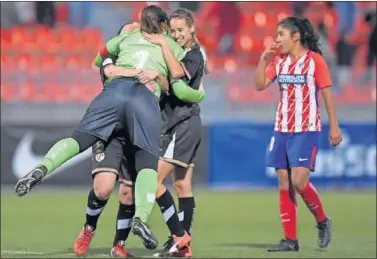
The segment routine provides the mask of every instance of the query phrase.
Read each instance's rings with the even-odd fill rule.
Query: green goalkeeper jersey
[[[167,77],[169,73],[161,48],[157,45],[151,43],[144,38],[140,30],[136,30],[130,33],[124,32],[108,41],[106,45],[108,52],[112,55],[117,56],[116,65],[132,69],[143,69],[156,70],[163,76]],[[174,55],[179,61],[183,59],[185,52],[176,42],[166,35],[170,47]],[[98,54],[95,61],[97,66],[101,66],[102,59]],[[156,90],[155,95],[160,96],[161,91],[160,87],[156,82]]]

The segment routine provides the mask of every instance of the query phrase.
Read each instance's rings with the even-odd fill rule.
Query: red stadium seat
[[[40,69],[55,70],[61,67],[62,66],[61,61],[57,55],[53,54],[46,54],[38,57],[38,68]]]
[[[9,49],[10,51],[19,53],[21,52],[25,52],[25,45],[27,45],[30,40],[30,35],[25,28],[24,28],[20,26],[15,26],[10,29],[11,40],[11,44],[9,45]]]
[[[31,70],[36,69],[38,64],[37,61],[37,57],[29,54],[20,54],[15,57],[15,62],[17,69],[22,70],[20,71]]]
[[[81,103],[89,103],[102,89],[102,85],[99,80],[97,83],[82,83],[78,84],[76,90],[77,90],[76,94],[77,95],[73,98],[77,101]]]
[[[105,42],[102,36],[102,32],[95,28],[86,28],[81,31],[80,32],[78,36],[79,41],[78,42],[81,55],[82,54],[92,53],[96,53],[102,46]]]
[[[61,53],[77,53],[79,50],[77,48],[79,44],[78,37],[75,30],[69,27],[65,26],[60,28],[59,28],[54,31],[54,42],[56,42],[58,50]]]
[[[250,35],[246,33],[239,33],[235,38],[234,46],[236,51],[236,52],[241,53],[249,52],[253,49],[254,43],[254,41]]]
[[[3,52],[8,51],[11,46],[12,42],[12,36],[10,31],[4,28],[1,28],[1,40],[0,44],[1,48],[1,53],[5,53]]]
[[[63,66],[68,69],[71,70],[81,70],[83,67],[83,60],[81,56],[77,55],[71,55],[63,58]]]
[[[7,82],[1,81],[1,100],[9,102],[10,101],[14,101],[16,98],[16,92],[14,86]]]
[[[55,53],[57,49],[57,46],[56,41],[52,32],[51,29],[46,26],[38,26],[31,31],[31,36],[32,40],[28,43],[28,49],[33,52],[42,53]]]

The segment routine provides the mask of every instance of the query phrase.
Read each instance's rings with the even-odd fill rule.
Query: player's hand
[[[330,144],[334,147],[338,146],[342,141],[342,136],[340,130],[338,126],[333,126],[335,127],[330,127],[329,134],[329,140]]]
[[[261,59],[265,59],[264,60],[268,59],[271,55],[275,55],[277,51],[276,52],[278,45],[276,42],[273,42],[270,46],[265,49],[261,56]]]
[[[166,42],[166,37],[161,34],[153,34],[143,33],[143,36],[148,40],[154,44],[161,46],[162,45]]]
[[[138,75],[137,77],[140,83],[145,84],[156,79],[160,76],[160,73],[158,71],[154,70],[142,70]]]
[[[140,24],[136,22],[131,23],[133,24],[128,24],[123,27],[122,32],[131,32],[135,30],[140,29]]]

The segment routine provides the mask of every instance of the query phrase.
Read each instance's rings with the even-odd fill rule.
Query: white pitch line
[[[2,249],[1,254],[5,254],[12,255],[10,254],[17,255],[48,255],[49,253],[42,252],[28,251],[21,251],[7,250],[3,250]],[[93,257],[97,256],[102,257],[110,257],[110,255],[108,254],[97,254],[95,255],[91,255],[88,257]],[[60,253],[62,254],[70,256],[74,256],[77,254],[73,253]],[[139,256],[139,258],[150,258],[154,256],[152,256]]]
[[[6,250],[2,250],[1,253],[4,254],[21,254],[28,255],[26,254],[33,255],[42,255],[46,254],[42,252],[24,251],[20,251]]]

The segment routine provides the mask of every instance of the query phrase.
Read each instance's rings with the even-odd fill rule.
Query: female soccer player
[[[275,168],[279,181],[280,203],[280,215],[285,237],[275,246],[268,248],[269,252],[288,251],[299,251],[299,246],[296,234],[296,204],[295,195],[296,191],[300,194],[307,206],[316,219],[318,231],[318,244],[321,249],[327,247],[331,240],[331,221],[324,211],[320,198],[316,190],[309,180],[310,171],[314,171],[315,160],[318,146],[318,138],[321,130],[320,113],[318,98],[318,92],[321,92],[325,102],[330,127],[329,132],[329,142],[335,147],[341,143],[342,137],[338,124],[331,88],[332,83],[329,71],[318,45],[318,38],[315,34],[313,27],[309,20],[289,17],[279,22],[276,42],[262,53],[256,72],[256,89],[260,91],[264,90],[277,78],[280,87],[281,97],[277,111],[274,132],[269,145],[267,157],[267,166]],[[268,65],[266,59],[272,54],[276,54],[274,58]]]
[[[173,254],[172,252],[177,241],[176,233],[185,231],[190,235],[195,215],[195,203],[192,191],[191,182],[195,158],[201,139],[201,129],[200,108],[197,103],[193,103],[183,102],[178,99],[174,90],[169,96],[164,96],[161,105],[164,121],[164,125],[162,134],[160,147],[161,151],[158,169],[158,182],[157,201],[166,222],[171,233],[170,237],[161,253],[156,254],[156,256],[162,256],[166,254],[171,254],[176,256],[191,257],[193,252],[190,245]],[[174,79],[184,78],[193,89],[197,89],[202,88],[202,79],[205,69],[205,55],[201,49],[196,39],[195,32],[195,21],[191,12],[187,9],[181,8],[173,12],[170,17],[169,23],[171,36],[186,52],[185,58],[180,62],[176,59],[167,43],[166,37],[160,34],[144,34],[145,37],[152,42],[161,46],[163,54],[171,75]],[[163,183],[164,179],[174,171],[173,178],[176,192],[179,198],[179,217],[176,210],[174,201],[172,196]],[[131,30],[138,27],[135,23],[129,29]],[[179,221],[181,217],[182,226]]]

